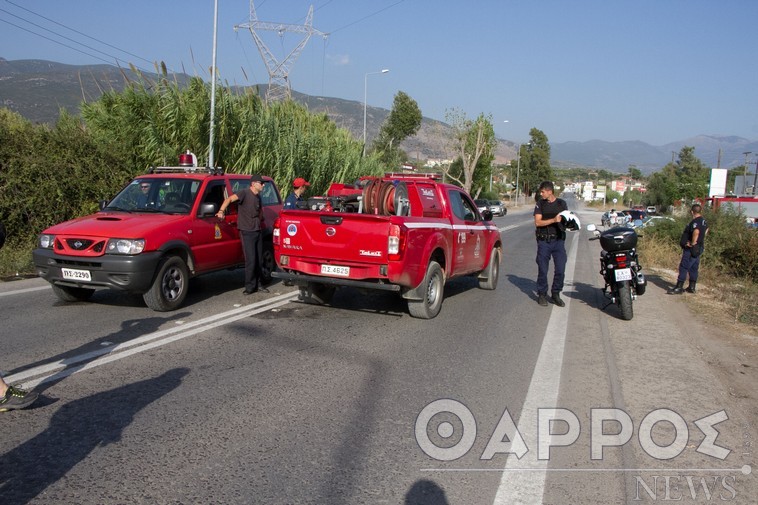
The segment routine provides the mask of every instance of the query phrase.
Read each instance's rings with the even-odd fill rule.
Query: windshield
[[[134,180],[125,188],[106,206],[104,210],[111,210],[133,212],[154,212],[188,214],[191,209],[201,181],[189,179],[169,178],[145,178]]]

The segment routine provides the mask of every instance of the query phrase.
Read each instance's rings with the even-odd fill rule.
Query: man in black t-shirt
[[[560,307],[565,306],[565,302],[560,298],[560,293],[563,288],[567,257],[565,247],[565,227],[559,214],[563,211],[568,210],[568,206],[564,200],[555,197],[553,182],[545,181],[540,184],[539,189],[540,198],[537,202],[533,213],[536,228],[538,273],[537,282],[538,303],[542,306],[548,306],[547,293],[548,285],[547,278],[550,260],[552,256],[554,267],[554,274],[551,291],[553,303]]]
[[[250,189],[243,189],[225,199],[216,216],[221,219],[224,217],[226,208],[233,202],[238,202],[238,215],[237,226],[239,230],[245,261],[245,288],[242,294],[247,295],[260,291],[268,292],[267,288],[263,287],[260,282],[260,265],[262,254],[263,207],[260,196],[265,180],[259,175],[252,175]]]
[[[681,294],[685,291],[692,293],[696,293],[696,285],[698,277],[699,263],[704,247],[704,240],[708,230],[707,222],[701,214],[702,208],[700,204],[694,204],[691,208],[692,219],[684,230],[680,240],[680,245],[682,248],[682,256],[680,261],[678,277],[676,286],[669,292],[672,294]],[[689,275],[689,284],[687,288],[683,290],[683,284]]]

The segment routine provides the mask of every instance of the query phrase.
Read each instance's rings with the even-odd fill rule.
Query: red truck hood
[[[45,230],[44,234],[69,235],[109,238],[144,238],[148,234],[154,234],[164,226],[169,226],[173,223],[187,219],[187,215],[174,215],[170,214],[137,212],[133,213],[117,212],[98,212],[98,213],[78,218],[55,225]]]

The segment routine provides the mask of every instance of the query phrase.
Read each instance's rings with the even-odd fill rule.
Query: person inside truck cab
[[[140,187],[140,191],[137,196],[136,201],[136,208],[146,208],[150,203],[150,193],[151,183],[147,181],[140,181],[139,185]]]
[[[298,208],[298,202],[304,202],[303,196],[307,189],[310,185],[303,177],[297,177],[293,182],[293,192],[289,194],[285,200],[283,208],[286,209],[294,209]]]

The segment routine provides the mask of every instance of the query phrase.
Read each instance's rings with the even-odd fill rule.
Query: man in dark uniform
[[[298,202],[303,202],[304,198],[303,196],[307,189],[311,185],[303,178],[298,176],[293,182],[293,192],[288,195],[285,200],[283,208],[286,209],[294,209],[298,208]]]
[[[701,214],[702,208],[700,204],[695,204],[691,206],[691,213],[693,218],[684,230],[680,240],[680,245],[682,248],[682,254],[676,286],[671,290],[670,294],[681,294],[685,291],[692,293],[696,293],[696,286],[698,275],[700,258],[702,254],[704,246],[704,240],[708,230],[708,226],[706,221]],[[687,288],[683,290],[683,284],[689,274],[689,284]]]
[[[263,240],[262,234],[263,226],[263,209],[260,194],[266,181],[259,175],[252,175],[250,189],[243,189],[225,199],[216,216],[223,219],[227,207],[233,202],[238,202],[238,219],[237,224],[240,234],[245,261],[245,288],[242,294],[247,295],[260,291],[269,292],[265,287],[259,286],[260,268]]]
[[[536,261],[538,265],[537,290],[539,306],[548,306],[547,292],[548,286],[547,278],[550,260],[552,256],[554,267],[554,274],[551,291],[553,303],[561,308],[566,305],[559,295],[563,288],[567,256],[565,248],[565,230],[560,213],[568,209],[566,202],[554,195],[554,184],[549,181],[545,181],[540,184],[539,189],[540,198],[537,202],[533,213],[536,228],[537,248],[537,254]]]

